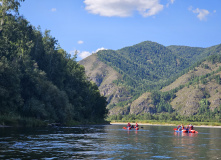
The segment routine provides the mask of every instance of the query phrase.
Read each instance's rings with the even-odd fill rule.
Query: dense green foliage
[[[118,81],[117,83],[118,85],[122,84],[132,89],[136,91],[135,93],[139,93],[154,89],[159,89],[164,86],[170,83],[173,77],[175,78],[181,71],[190,66],[190,64],[184,59],[174,54],[167,48],[157,43],[147,41],[136,45],[129,47],[124,48],[116,51],[110,50],[99,51],[98,54],[99,59],[112,67],[120,73],[123,77],[123,81]],[[168,78],[171,78],[171,80],[168,81]]]
[[[171,46],[166,47],[172,51],[172,53],[185,59],[188,60],[189,63],[192,64],[196,62],[200,59],[201,59],[203,58],[198,58],[202,56],[202,57],[206,57],[201,54],[205,51],[205,48],[194,47],[182,46],[175,46],[173,45]]]
[[[219,53],[221,50],[221,44],[219,45],[214,46],[207,48],[194,47],[182,46],[174,46],[174,45],[166,47],[171,50],[173,54],[174,54],[183,58],[188,61],[191,65],[197,62],[199,62],[204,59],[208,57],[209,56]]]
[[[161,92],[153,91],[151,95],[152,102],[155,107],[156,105],[155,109],[155,113],[167,112],[172,113],[173,111],[172,106],[170,104],[171,100],[175,98],[176,96],[173,91],[171,92]]]
[[[85,123],[98,122],[103,120],[107,112],[106,107],[106,98],[100,95],[98,88],[96,85],[88,81],[85,75],[84,67],[80,65],[75,61],[76,57],[71,58],[71,55],[67,54],[64,50],[59,47],[57,40],[50,35],[50,31],[45,31],[45,34],[41,33],[40,29],[36,29],[32,26],[22,17],[5,14],[4,21],[1,26],[0,37],[0,124],[7,123],[3,117],[18,117],[18,119],[32,118],[37,120],[69,124],[76,122]]]
[[[208,104],[209,102],[205,99],[204,99],[200,101],[200,106],[199,110],[200,112],[198,114],[190,116],[181,115],[176,112],[171,113],[167,112],[163,112],[154,114],[147,113],[138,115],[133,114],[125,115],[113,115],[109,116],[107,120],[111,121],[126,122],[130,121],[131,122],[143,121],[143,122],[147,120],[167,121],[179,121],[198,122],[221,122],[221,105],[213,111],[212,111],[208,108]]]

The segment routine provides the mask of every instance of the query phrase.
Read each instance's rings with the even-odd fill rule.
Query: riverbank
[[[138,123],[140,126],[145,125],[161,126],[177,126],[178,124],[182,124],[186,125],[191,124],[195,126],[193,127],[197,127],[210,128],[221,128],[221,125],[219,122],[220,125],[212,125],[198,124],[198,125],[194,123],[204,123],[202,122],[197,122],[187,123],[189,124],[183,123],[181,122],[177,124],[178,123],[141,123],[143,122],[139,123],[138,121]],[[127,125],[127,123],[125,122],[110,122],[111,125]],[[135,125],[135,123],[131,123],[131,125]]]

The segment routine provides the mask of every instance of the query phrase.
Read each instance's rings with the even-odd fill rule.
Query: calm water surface
[[[190,133],[183,134],[185,133],[178,134],[173,132],[173,126],[142,126],[139,131],[131,130],[129,131],[122,129],[123,125],[106,125],[104,126],[83,126],[59,128],[30,128],[26,129],[20,128],[12,129],[14,128],[0,128],[0,159],[44,159],[48,160],[53,159],[179,159],[191,159],[195,160],[200,159],[221,159],[221,128],[194,128],[199,132],[198,134]]]

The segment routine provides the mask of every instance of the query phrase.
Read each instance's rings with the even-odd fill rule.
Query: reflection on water
[[[130,130],[130,131],[122,129],[123,125],[108,125],[106,126],[82,126],[58,128],[39,128],[35,129],[31,128],[26,129],[18,128],[15,129],[11,128],[0,128],[0,159],[78,159],[195,159],[219,159],[221,156],[221,146],[220,142],[221,138],[221,129],[213,128],[195,128],[199,132],[198,134],[192,133],[181,133],[173,132],[173,127],[169,126],[144,126],[139,130]]]

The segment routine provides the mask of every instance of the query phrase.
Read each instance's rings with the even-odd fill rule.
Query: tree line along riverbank
[[[134,123],[138,123],[140,125],[160,125],[175,126],[183,124],[183,125],[187,125],[192,124],[193,126],[202,127],[214,127],[221,128],[221,122],[196,122],[180,121],[164,121],[148,120],[143,121],[141,120],[130,120],[132,121],[110,121],[110,124],[121,124],[125,125],[129,122],[132,124]]]

